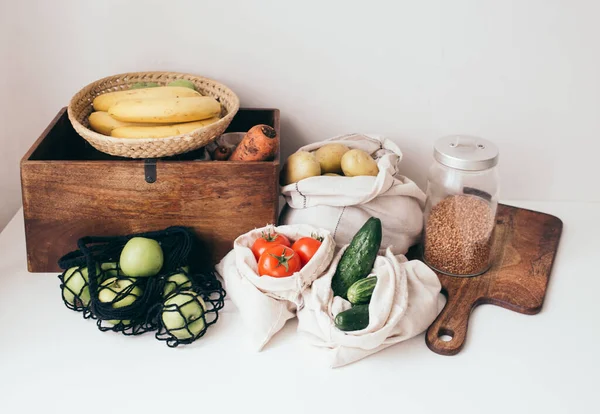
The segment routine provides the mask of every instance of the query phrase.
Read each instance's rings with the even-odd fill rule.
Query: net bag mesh
[[[85,319],[95,319],[99,330],[120,332],[126,335],[137,335],[156,330],[156,338],[164,341],[171,347],[191,343],[205,334],[207,329],[218,320],[218,313],[224,306],[225,292],[215,274],[208,251],[189,229],[182,227],[170,227],[165,230],[114,237],[85,237],[78,240],[78,249],[63,256],[58,263],[64,272],[59,276],[63,302],[69,309],[80,312]],[[158,275],[146,277],[131,277],[124,275],[119,266],[119,260],[122,249],[129,240],[135,237],[142,237],[156,240],[160,244],[165,260]]]

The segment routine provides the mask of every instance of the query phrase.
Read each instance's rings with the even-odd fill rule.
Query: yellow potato
[[[327,144],[315,151],[315,156],[321,167],[321,171],[324,173],[342,173],[341,165],[341,161],[342,157],[349,149],[348,147],[342,144]]]
[[[284,185],[286,185],[297,182],[303,179],[315,176],[321,176],[321,168],[313,153],[303,151],[299,151],[289,156],[282,170],[283,175],[282,180]]]
[[[341,165],[344,175],[349,177],[358,176],[376,176],[379,172],[377,164],[373,158],[367,153],[359,149],[353,149],[344,154],[341,161]]]
[[[124,122],[117,120],[112,117],[106,112],[99,111],[97,112],[93,112],[88,118],[91,129],[101,134],[105,135],[110,136],[112,131],[116,128],[126,127],[133,126],[147,126],[152,124],[142,124],[136,123]]]
[[[206,120],[170,125],[138,126],[128,126],[120,128],[115,128],[112,132],[110,136],[122,138],[164,138],[188,133],[194,130],[218,121],[220,118],[215,117]]]
[[[93,101],[93,106],[96,111],[107,111],[113,106],[120,102],[128,100],[176,98],[181,97],[189,97],[202,96],[194,90],[187,87],[178,86],[166,87],[156,87],[137,89],[130,89],[121,91],[111,92],[97,96]]]
[[[221,104],[212,97],[204,96],[193,97],[135,100],[126,100],[118,103],[110,107],[108,113],[116,119],[127,122],[147,122],[165,124],[169,124],[202,120],[214,117],[219,116],[221,109]],[[154,90],[159,88],[152,88],[148,90]],[[183,89],[190,90],[188,87]]]

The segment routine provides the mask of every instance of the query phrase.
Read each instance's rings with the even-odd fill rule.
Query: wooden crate
[[[233,240],[242,233],[277,221],[278,207],[278,194],[279,154],[272,162],[231,162],[201,161],[204,149],[168,158],[156,160],[137,160],[111,156],[97,151],[73,130],[64,107],[21,160],[21,178],[26,237],[28,271],[33,272],[58,272],[57,260],[64,254],[75,249],[77,239],[87,235],[120,235],[161,229],[174,225],[192,227],[198,236],[208,244],[214,261],[220,260],[232,247]],[[280,132],[278,109],[247,109],[241,108],[226,132],[244,132],[256,124],[269,124]]]

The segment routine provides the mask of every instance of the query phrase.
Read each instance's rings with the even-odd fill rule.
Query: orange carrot
[[[231,161],[263,161],[271,159],[275,156],[279,147],[279,138],[275,130],[271,126],[261,124],[253,127],[248,131],[229,159]]]

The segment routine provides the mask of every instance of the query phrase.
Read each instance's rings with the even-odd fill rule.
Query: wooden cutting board
[[[461,351],[465,343],[470,313],[477,306],[483,304],[491,304],[525,314],[536,314],[541,310],[562,231],[562,221],[556,217],[542,213],[499,204],[495,236],[497,240],[494,264],[490,270],[480,276],[472,277],[453,277],[438,273],[447,302],[444,308],[427,331],[426,340],[427,346],[434,352],[444,355],[454,355]]]

